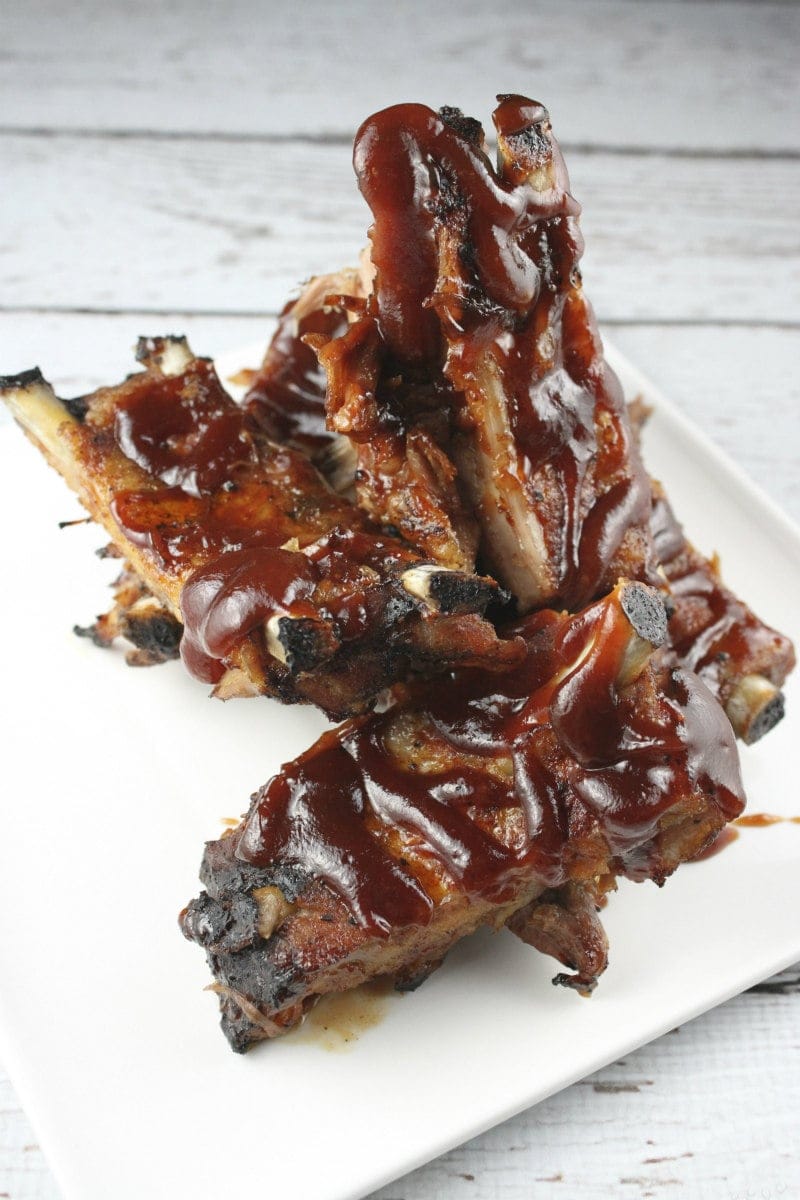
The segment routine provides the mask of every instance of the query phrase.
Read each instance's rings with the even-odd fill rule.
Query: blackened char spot
[[[220,1026],[232,1050],[239,1055],[246,1052],[257,1038],[258,1032],[255,1026],[244,1014],[237,1004],[230,998],[225,998],[221,1005],[221,1013]]]
[[[182,624],[168,613],[159,613],[149,617],[128,617],[126,621],[125,636],[138,648],[163,659],[173,659],[179,657],[179,648],[183,630]]]
[[[261,941],[258,929],[258,906],[250,893],[238,893],[221,900],[214,899],[204,891],[196,899],[192,900],[180,918],[181,929],[187,939],[217,953],[236,953]]]
[[[85,395],[72,398],[62,399],[61,403],[74,419],[81,423],[84,421],[89,407],[89,400]]]
[[[462,576],[450,571],[431,574],[428,582],[429,592],[443,613],[482,612],[497,593],[497,586],[489,581],[473,577]]]
[[[268,954],[269,943],[261,943],[232,954],[217,954],[212,951],[207,954],[208,961],[215,978],[225,986],[239,993],[265,1012],[275,1012],[304,990],[307,978],[300,964],[277,965]]]
[[[386,605],[386,626],[389,630],[393,628],[413,611],[414,611],[416,606],[410,596],[404,590],[391,596]]]
[[[278,638],[284,650],[287,667],[294,673],[313,670],[330,658],[339,644],[329,636],[325,636],[329,631],[316,620],[303,618],[281,617],[278,622]]]
[[[38,366],[15,375],[0,376],[0,390],[22,389],[35,384],[43,383],[44,379]]]
[[[482,146],[484,134],[482,126],[478,120],[464,115],[459,108],[451,106],[443,106],[439,108],[438,113],[442,120],[462,138],[478,149]]]

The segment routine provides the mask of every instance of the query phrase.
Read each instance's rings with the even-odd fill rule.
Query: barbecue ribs
[[[248,816],[232,834],[208,845],[200,874],[206,890],[180,916],[184,935],[205,947],[221,1002],[223,1027],[235,1051],[293,1027],[321,994],[349,989],[374,976],[392,974],[399,988],[416,987],[441,961],[453,943],[482,925],[507,926],[525,941],[560,958],[575,973],[556,980],[588,992],[605,966],[606,942],[594,908],[618,875],[661,882],[680,862],[700,852],[744,805],[733,733],[719,705],[695,675],[658,664],[651,651],[667,634],[661,595],[639,583],[625,583],[577,616],[542,610],[514,627],[527,646],[523,665],[499,675],[469,669],[433,686],[408,688],[387,713],[358,718],[327,734],[256,793]]]
[[[302,453],[274,444],[222,388],[209,361],[195,358],[182,338],[141,342],[138,357],[145,368],[119,385],[76,400],[59,401],[38,372],[0,381],[0,394],[21,424],[102,525],[156,603],[184,625],[180,654],[189,670],[222,696],[269,694],[288,702],[309,701],[336,718],[365,709],[384,688],[415,671],[432,672],[462,663],[501,665],[518,657],[522,647],[500,640],[481,612],[500,593],[493,580],[431,564],[404,543],[374,527],[356,507],[332,491]]]
[[[485,154],[482,126],[453,109],[433,110],[413,104],[391,107],[365,121],[356,137],[354,161],[360,187],[374,214],[370,237],[375,279],[362,316],[335,338],[311,337],[328,374],[328,425],[352,439],[358,455],[356,489],[360,504],[382,521],[392,523],[427,554],[451,565],[472,566],[478,532],[482,555],[492,573],[515,595],[521,613],[550,603],[575,609],[609,590],[619,576],[657,582],[649,528],[649,488],[617,380],[605,362],[592,311],[583,294],[579,270],[582,242],[566,170],[545,109],[520,96],[504,96],[493,115],[499,151],[496,169]]]

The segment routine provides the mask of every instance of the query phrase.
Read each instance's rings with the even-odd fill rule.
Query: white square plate
[[[56,521],[80,516],[78,505],[17,430],[0,428],[0,510],[3,514],[3,682],[0,883],[0,1050],[68,1200],[209,1200],[249,1194],[332,1200],[360,1197],[800,958],[800,824],[746,830],[722,855],[680,870],[664,889],[624,883],[603,916],[611,941],[611,964],[591,1002],[549,984],[556,965],[507,934],[477,936],[455,948],[444,967],[415,995],[386,1002],[386,1017],[340,1054],[292,1037],[234,1057],[216,1026],[216,999],[202,991],[209,978],[202,954],[179,936],[176,914],[195,892],[203,841],[220,835],[220,820],[245,810],[249,794],[320,732],[325,722],[313,712],[262,701],[215,703],[176,664],[140,671],[126,669],[120,652],[100,652],[70,632],[102,608],[114,563],[100,563],[90,552],[104,541],[95,526],[58,530]],[[629,396],[641,392],[656,411],[645,435],[648,464],[664,482],[696,545],[722,554],[726,579],[768,620],[800,641],[800,536],[793,526],[618,353],[608,352]],[[751,809],[797,815],[799,689],[796,679],[787,688],[789,717],[763,743],[742,752]],[[258,359],[250,348],[224,358],[223,376]]]

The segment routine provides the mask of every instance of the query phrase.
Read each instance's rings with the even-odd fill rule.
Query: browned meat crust
[[[374,317],[364,313],[346,332],[331,341],[315,335],[310,339],[328,375],[326,406],[328,425],[339,435],[347,438],[355,454],[355,492],[359,505],[376,520],[395,528],[425,555],[455,569],[473,569],[479,540],[479,527],[466,494],[460,486],[452,456],[452,398],[450,385],[438,369],[403,367],[388,359]]]
[[[312,702],[337,718],[366,708],[384,688],[413,672],[434,672],[461,663],[501,664],[518,658],[522,648],[498,640],[494,628],[480,614],[500,592],[493,580],[429,564],[406,544],[372,526],[361,511],[331,490],[303,454],[272,443],[223,390],[209,361],[195,358],[181,338],[141,343],[139,357],[145,368],[120,385],[74,401],[59,401],[40,375],[2,382],[0,393],[35,442],[67,480],[161,606],[185,626],[180,652],[191,673],[213,685],[218,696],[269,694],[288,702]]]
[[[181,915],[185,935],[205,947],[221,1000],[224,1030],[235,1050],[290,1029],[322,994],[355,986],[376,975],[393,974],[401,987],[414,986],[441,961],[452,944],[482,924],[507,925],[523,940],[558,957],[576,974],[558,979],[587,992],[605,965],[605,939],[593,910],[617,875],[662,882],[678,863],[697,854],[744,805],[732,728],[714,699],[695,676],[651,663],[652,646],[665,636],[666,618],[659,595],[639,584],[626,584],[576,617],[546,611],[517,626],[528,650],[523,665],[500,676],[466,670],[447,684],[407,691],[387,713],[355,720],[328,734],[257,793],[247,818],[231,835],[208,845],[202,870],[205,891]]]

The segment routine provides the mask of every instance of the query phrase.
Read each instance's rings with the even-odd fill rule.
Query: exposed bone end
[[[81,496],[83,492],[82,482],[72,449],[64,435],[66,427],[76,427],[86,411],[80,412],[76,409],[77,402],[63,401],[57,397],[52,387],[44,378],[37,367],[14,376],[0,377],[0,397],[29,438],[42,452],[48,460],[62,475],[70,487]]]
[[[255,697],[264,694],[265,688],[253,680],[246,670],[238,667],[228,669],[212,690],[213,698],[225,701],[230,699]]]
[[[492,115],[498,138],[498,158],[502,171],[517,184],[524,180],[537,191],[544,192],[553,187],[555,182],[553,171],[553,146],[549,113],[542,105],[532,101],[522,101],[521,97],[510,95],[498,95],[499,106]]]
[[[341,644],[330,624],[316,618],[301,618],[284,615],[274,615],[265,622],[265,639],[268,652],[286,666],[293,674],[313,670],[332,657]]]
[[[498,168],[503,177],[516,186],[525,183],[537,192],[539,204],[568,216],[578,216],[581,208],[569,192],[569,179],[560,148],[553,135],[549,114],[541,104],[518,95],[501,94],[497,98],[500,103],[493,113],[493,119],[498,135]]]
[[[140,337],[135,350],[135,359],[149,369],[154,370],[165,376],[172,377],[181,375],[195,358],[185,336],[167,336],[151,338]]]
[[[294,907],[286,898],[278,886],[270,885],[253,890],[252,897],[257,906],[257,930],[260,937],[266,941],[292,912]]]
[[[750,674],[741,678],[729,697],[725,706],[725,710],[737,736],[747,744],[755,743],[781,721],[785,714],[785,701],[783,693],[765,677],[757,674]]]
[[[627,686],[639,676],[652,655],[653,649],[666,642],[668,615],[664,597],[659,591],[639,582],[621,584],[619,588],[619,599],[620,605],[631,626],[633,633],[625,649],[617,680],[619,688]]]
[[[310,314],[326,307],[327,297],[343,296],[363,299],[369,294],[370,286],[365,283],[364,274],[361,268],[346,267],[336,272],[312,277],[304,287],[291,309],[292,314],[298,322]]]
[[[431,610],[448,614],[482,612],[493,599],[503,598],[504,594],[493,580],[443,568],[434,564],[423,564],[406,570],[400,577],[400,581],[405,590]]]
[[[16,375],[0,376],[0,394],[24,389],[41,384],[48,386],[39,368],[35,366]]]

